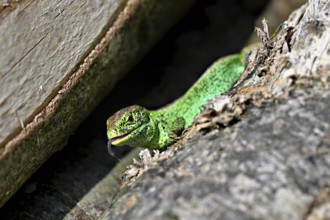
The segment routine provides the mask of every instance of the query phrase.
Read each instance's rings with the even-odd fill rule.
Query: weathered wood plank
[[[74,68],[83,60],[87,53],[91,51],[104,32],[106,27],[110,25],[126,2],[122,0],[98,1],[65,1],[54,0],[50,1],[25,1],[4,17],[0,24],[0,67],[0,78],[2,86],[0,88],[0,147],[14,135],[40,111],[58,91],[60,86],[65,82],[72,73]]]

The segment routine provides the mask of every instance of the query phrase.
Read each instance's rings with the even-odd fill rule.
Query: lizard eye
[[[128,119],[126,119],[130,122],[134,122],[132,121],[134,120],[132,115],[129,115]]]

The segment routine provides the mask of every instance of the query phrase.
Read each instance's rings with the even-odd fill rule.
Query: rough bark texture
[[[290,95],[290,99],[276,104],[268,104],[260,108],[253,107],[247,111],[241,121],[232,126],[219,131],[214,131],[204,136],[200,134],[196,136],[179,152],[172,158],[159,164],[148,171],[129,188],[127,192],[118,199],[108,214],[102,219],[243,219],[302,219],[304,215],[308,215],[309,206],[322,187],[329,183],[330,175],[329,171],[330,163],[329,151],[330,139],[327,135],[330,131],[330,115],[328,110],[330,106],[330,90],[317,91],[313,88],[295,91]],[[326,212],[320,213],[327,220],[330,216],[325,217]]]
[[[329,196],[330,166],[330,118],[329,114],[330,86],[329,76],[330,70],[330,2],[323,0],[310,0],[307,5],[294,12],[283,26],[281,31],[273,41],[269,40],[267,28],[257,30],[264,47],[253,51],[247,61],[247,67],[242,79],[234,89],[211,103],[192,128],[186,133],[183,148],[178,149],[179,143],[161,154],[157,153],[152,157],[146,150],[141,153],[141,162],[137,162],[125,173],[126,185],[118,195],[101,219],[318,219],[329,219],[330,200]]]
[[[1,120],[0,133],[0,206],[8,199],[35,170],[54,152],[62,148],[67,139],[74,130],[110,90],[118,79],[131,69],[141,58],[180,17],[184,14],[194,1],[190,0],[183,1],[179,4],[175,1],[160,2],[156,1],[126,0],[128,1],[101,1],[96,3],[92,1],[86,4],[82,2],[43,1],[19,1],[4,3],[0,6],[1,56],[1,67],[0,78],[4,84],[0,88],[0,116]],[[169,11],[171,11],[171,17],[167,17]]]

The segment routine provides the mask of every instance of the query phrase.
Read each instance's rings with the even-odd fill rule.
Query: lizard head
[[[150,130],[153,128],[150,125],[150,118],[149,111],[145,108],[137,105],[133,105],[122,109],[118,111],[110,117],[107,121],[107,135],[109,140],[108,145],[108,149],[111,153],[111,145],[118,146],[127,145],[129,146],[140,147],[144,145],[144,144],[150,136]]]

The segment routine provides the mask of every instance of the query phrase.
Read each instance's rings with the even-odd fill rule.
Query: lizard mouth
[[[109,138],[107,145],[108,151],[111,156],[114,156],[114,152],[112,151],[112,147],[113,145],[117,145],[119,143],[126,137],[131,133],[132,133],[132,131],[123,135],[116,136],[111,138]]]
[[[117,142],[121,140],[126,137],[126,136],[130,134],[131,133],[128,133],[126,134],[114,137],[109,139],[108,143],[113,144],[115,145],[116,143]]]
[[[117,145],[121,143],[123,140],[124,142],[126,137],[127,138],[130,134],[136,130],[136,129],[133,130],[128,132],[128,133],[121,135],[116,136],[109,138],[108,142],[108,146],[111,145]]]

